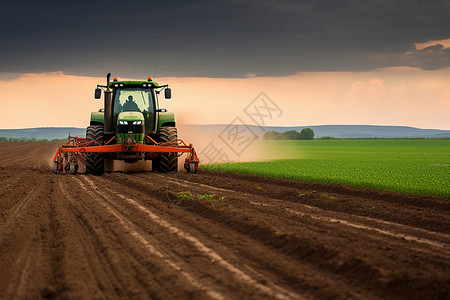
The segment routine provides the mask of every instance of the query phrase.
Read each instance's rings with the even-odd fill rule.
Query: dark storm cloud
[[[437,69],[450,66],[448,49],[436,48],[415,50],[414,43],[450,38],[450,6],[448,1],[378,0],[367,1],[349,0],[325,1],[312,0],[308,1],[171,1],[166,2],[140,1],[48,1],[11,1],[2,6],[0,22],[0,72],[41,72],[62,71],[68,74],[103,76],[106,72],[111,71],[122,76],[130,76],[134,67],[133,77],[156,72],[157,76],[183,76],[242,77],[249,73],[260,76],[271,75],[286,75],[304,71],[357,71],[383,67],[405,65],[428,69]]]

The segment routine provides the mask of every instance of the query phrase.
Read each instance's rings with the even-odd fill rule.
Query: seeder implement
[[[73,137],[69,136],[67,143],[59,147],[53,159],[54,165],[53,171],[56,173],[68,172],[73,175],[77,173],[79,160],[86,160],[87,154],[100,154],[105,158],[116,159],[121,156],[126,155],[133,155],[145,160],[149,160],[157,158],[162,153],[172,155],[178,157],[187,152],[187,156],[185,160],[184,167],[189,173],[197,173],[199,161],[195,150],[192,144],[187,144],[179,138],[176,142],[170,142],[158,143],[148,136],[145,137],[154,144],[137,144],[131,137],[121,144],[113,144],[115,137],[110,140],[106,144],[102,145],[94,141],[87,141],[86,138]]]

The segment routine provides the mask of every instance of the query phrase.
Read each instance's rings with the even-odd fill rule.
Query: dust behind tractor
[[[67,143],[59,147],[54,159],[53,173],[69,172],[71,174],[76,174],[78,170],[78,163],[81,159],[86,161],[86,174],[103,175],[105,168],[105,159],[125,161],[127,163],[133,163],[143,160],[152,160],[152,170],[165,173],[178,171],[178,157],[185,153],[187,154],[184,167],[188,172],[197,173],[199,160],[192,144],[187,144],[178,139],[174,113],[159,108],[158,96],[163,90],[166,99],[171,99],[171,89],[166,85],[160,85],[150,77],[145,81],[119,81],[116,77],[110,82],[111,73],[107,73],[107,86],[97,85],[95,92],[95,99],[100,99],[103,90],[104,96],[104,109],[91,113],[90,124],[86,130],[86,138],[69,137]]]

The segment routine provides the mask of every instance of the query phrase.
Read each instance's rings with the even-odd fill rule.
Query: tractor
[[[90,125],[86,128],[86,138],[70,137],[65,145],[60,146],[54,158],[54,173],[68,172],[76,175],[78,168],[78,162],[81,158],[86,161],[86,174],[102,175],[105,170],[105,160],[119,160],[129,163],[134,163],[140,160],[152,160],[152,170],[165,173],[178,171],[178,157],[184,153],[188,153],[183,167],[189,172],[197,173],[199,160],[192,144],[188,145],[178,138],[174,114],[164,109],[159,108],[158,99],[159,94],[163,91],[166,99],[171,99],[171,89],[166,85],[160,85],[149,76],[147,80],[139,81],[119,81],[116,76],[111,82],[111,73],[107,73],[107,85],[97,85],[94,95],[95,99],[101,99],[103,89],[104,95],[104,108],[91,113]]]

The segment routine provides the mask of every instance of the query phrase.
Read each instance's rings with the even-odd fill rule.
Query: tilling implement
[[[67,143],[59,147],[54,159],[54,173],[66,172],[76,174],[78,167],[78,162],[81,158],[86,161],[86,173],[100,175],[104,173],[105,159],[120,160],[130,163],[134,163],[140,160],[152,160],[153,170],[163,172],[176,172],[178,168],[178,157],[184,153],[188,153],[183,167],[189,172],[197,173],[199,160],[192,144],[187,144],[177,138],[174,114],[158,107],[158,95],[163,89],[166,99],[171,99],[171,91],[167,84],[161,86],[149,77],[147,81],[118,81],[116,77],[110,82],[111,73],[107,73],[107,86],[98,85],[95,91],[95,99],[101,99],[102,88],[104,91],[104,108],[97,112],[92,112],[90,123],[86,131],[86,138],[70,137]]]

